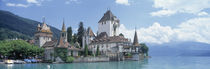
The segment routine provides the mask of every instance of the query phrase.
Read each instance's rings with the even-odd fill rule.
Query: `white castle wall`
[[[49,37],[39,37],[39,44],[41,48],[46,42],[51,41],[53,40]]]
[[[101,32],[106,32],[108,36],[114,36],[114,30],[113,25],[114,23],[118,24],[120,24],[115,21],[109,21],[111,20],[104,22],[102,22],[98,23],[98,34],[103,33]],[[117,27],[116,31],[116,35],[119,35],[119,27]]]

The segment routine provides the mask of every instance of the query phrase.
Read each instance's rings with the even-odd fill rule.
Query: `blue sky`
[[[46,19],[47,24],[51,25],[61,30],[63,17],[65,20],[66,27],[71,26],[76,30],[80,21],[84,22],[85,27],[90,26],[95,33],[97,30],[97,24],[100,19],[107,10],[108,8],[112,11],[115,16],[120,19],[121,26],[120,28],[122,33],[128,38],[132,39],[134,32],[134,28],[137,27],[138,34],[140,42],[145,42],[156,43],[160,44],[175,41],[193,41],[206,43],[210,43],[210,22],[210,18],[208,13],[210,12],[209,7],[210,9],[210,0],[204,0],[200,1],[196,0],[0,0],[0,9],[9,11],[14,13],[20,16],[41,22],[43,15]]]

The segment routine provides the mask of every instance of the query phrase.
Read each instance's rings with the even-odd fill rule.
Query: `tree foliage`
[[[84,54],[85,57],[88,56],[88,47],[89,46],[85,45]]]
[[[77,39],[81,47],[82,45],[82,38],[84,34],[84,31],[83,22],[80,22],[79,25],[78,34],[77,32],[78,39]]]
[[[3,58],[7,58],[22,59],[31,57],[40,56],[43,54],[44,50],[43,48],[38,48],[40,47],[31,45],[25,41],[21,40],[12,40],[8,41],[0,41],[0,53],[2,57],[3,55]]]
[[[125,36],[121,33],[120,32],[119,36],[123,36],[123,37]]]
[[[74,42],[72,40],[72,27],[68,27],[67,30],[67,36],[68,38],[67,39],[69,43],[70,43]]]
[[[141,49],[144,54],[146,54],[147,57],[148,55],[149,48],[148,47],[145,43],[144,43],[139,44],[141,45]]]
[[[74,57],[70,56],[68,56],[66,60],[66,62],[71,63],[74,61]]]
[[[74,34],[72,40],[73,38],[73,43],[75,43],[79,40],[76,39],[78,39],[77,34]]]
[[[99,56],[100,52],[99,49],[99,45],[98,47],[97,45],[96,56]]]
[[[15,38],[27,40],[27,39],[31,39],[30,36],[25,35],[18,32],[17,32],[3,28],[0,28],[0,40],[11,39],[15,39]]]
[[[59,57],[64,61],[66,61],[67,55],[67,48],[55,48],[55,57]]]

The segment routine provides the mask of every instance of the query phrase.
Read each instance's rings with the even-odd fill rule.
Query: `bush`
[[[88,47],[89,46],[85,45],[84,54],[85,57],[89,56],[88,55]]]
[[[148,52],[149,50],[148,46],[144,43],[141,44],[141,49],[144,54],[146,54],[146,56],[148,56]]]
[[[57,48],[59,47],[55,48],[55,57],[59,57],[64,61],[66,61],[67,57],[67,49],[65,48]]]
[[[6,41],[7,40],[3,41],[0,41],[0,55],[4,57],[2,58],[9,57],[7,58],[22,59],[31,57],[40,56],[43,54],[44,50],[43,48],[40,48],[37,46],[32,45],[23,40],[10,40]]]
[[[96,56],[99,56],[100,55],[99,46],[97,46]]]
[[[74,57],[70,56],[68,56],[66,60],[67,63],[72,63],[74,61]]]
[[[129,52],[127,56],[129,57],[132,57],[132,54],[130,53]]]

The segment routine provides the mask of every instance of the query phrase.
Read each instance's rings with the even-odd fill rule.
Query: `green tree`
[[[72,43],[72,27],[68,27],[67,30],[67,37],[68,37],[67,41],[70,43]]]
[[[140,46],[141,44],[141,49],[144,54],[146,54],[147,57],[148,55],[148,53],[149,49],[145,43],[141,43]]]
[[[59,57],[64,61],[66,61],[67,55],[67,49],[65,48],[57,48],[59,47],[55,48],[55,57]]]
[[[5,57],[11,58],[20,59],[31,57],[40,56],[44,51],[44,49],[42,48],[40,48],[37,46],[30,45],[30,44],[23,40],[12,40],[8,41],[0,41],[0,54]]]
[[[96,56],[99,56],[100,52],[99,49],[99,45],[98,47],[97,45]]]
[[[74,61],[74,57],[70,56],[67,56],[66,62],[71,63]]]
[[[88,56],[88,47],[89,46],[85,45],[84,54],[85,57]]]
[[[79,25],[78,34],[77,32],[78,39],[77,39],[80,45],[81,48],[82,44],[82,38],[84,34],[84,31],[83,22],[80,22]]]
[[[121,33],[120,32],[119,36],[123,36],[123,37],[125,36]]]
[[[75,43],[79,40],[76,39],[78,39],[77,34],[74,34],[73,37],[73,43]]]

